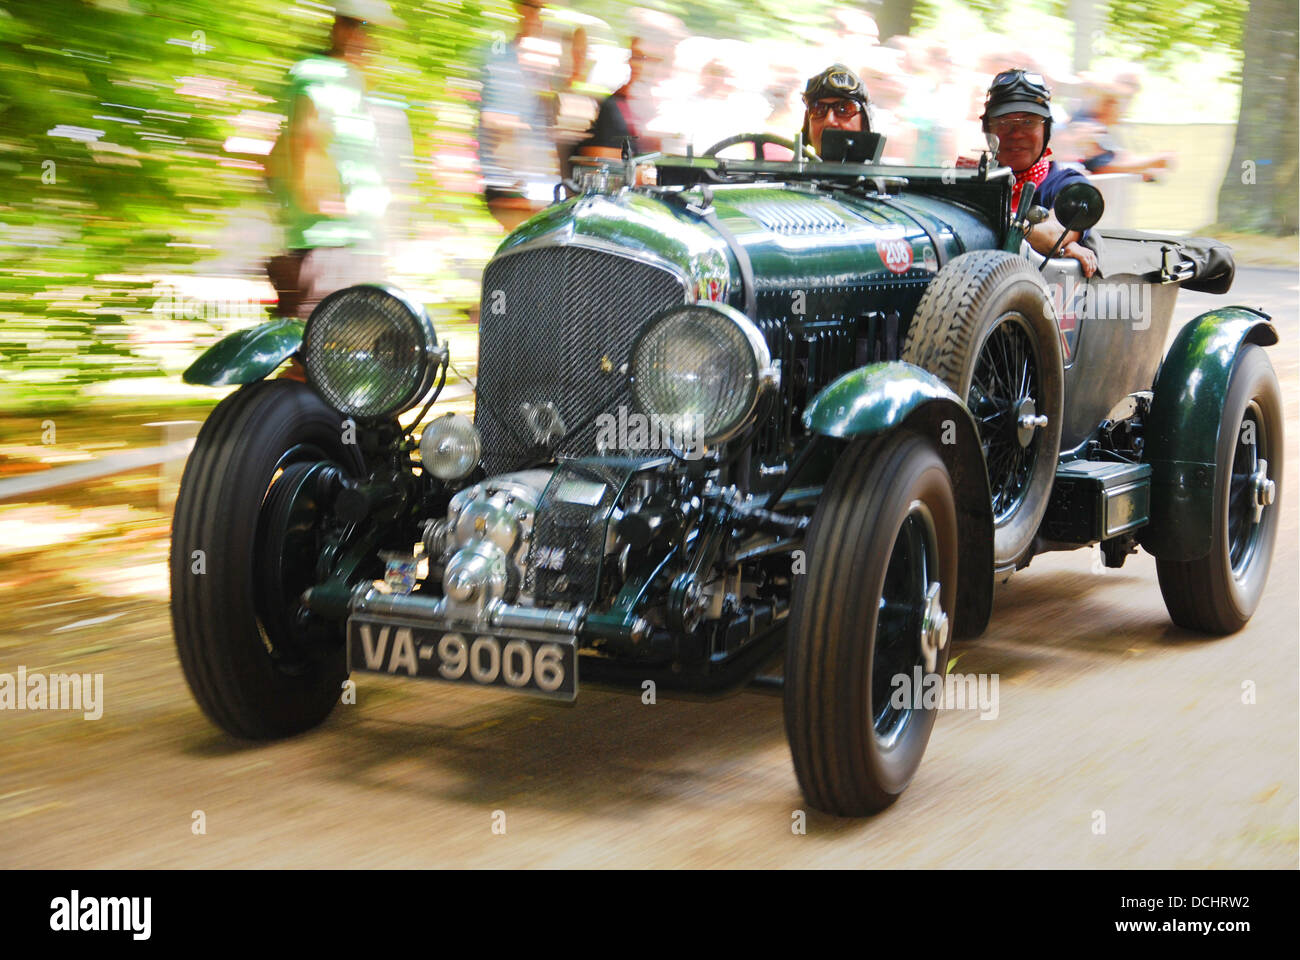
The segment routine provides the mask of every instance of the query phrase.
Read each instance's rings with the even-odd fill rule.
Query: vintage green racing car
[[[180,662],[200,707],[237,738],[279,738],[314,728],[332,711],[351,670],[471,684],[567,700],[585,683],[711,696],[752,684],[783,691],[786,730],[800,787],[811,806],[840,815],[867,815],[895,801],[917,771],[937,713],[890,697],[897,676],[945,672],[952,640],[978,636],[989,621],[994,584],[1044,552],[1098,545],[1111,567],[1141,546],[1156,557],[1164,602],[1177,625],[1219,635],[1240,629],[1259,604],[1277,531],[1283,443],[1280,389],[1264,348],[1278,340],[1268,315],[1230,305],[1196,316],[1163,352],[1178,287],[1225,293],[1234,274],[1230,251],[1215,242],[1105,232],[1099,193],[1086,183],[1061,192],[1056,218],[1099,235],[1101,275],[1084,281],[1075,261],[1034,255],[1021,239],[1042,208],[1011,208],[1012,173],[1004,168],[936,169],[808,161],[783,162],[657,157],[657,185],[633,186],[637,160],[592,162],[546,209],[505,238],[483,274],[474,415],[426,416],[446,377],[449,357],[423,307],[391,287],[352,287],[326,297],[305,324],[279,318],[218,343],[185,374],[190,383],[241,384],[207,418],[187,464],[175,512],[171,558],[172,614]],[[270,376],[295,354],[306,367],[306,382]]]

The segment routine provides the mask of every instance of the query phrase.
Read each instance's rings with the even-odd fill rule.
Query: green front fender
[[[816,395],[806,408],[803,417],[805,427],[820,435],[843,438],[880,433],[900,425],[922,405],[933,402],[949,402],[960,409],[960,415],[954,415],[955,420],[975,429],[973,420],[955,393],[937,377],[921,368],[905,362],[882,362],[861,367],[839,377]]]
[[[1145,438],[1144,459],[1152,465],[1151,520],[1139,537],[1144,548],[1161,560],[1187,561],[1204,557],[1210,548],[1214,513],[1214,478],[1222,412],[1238,353],[1248,342],[1268,346],[1278,342],[1276,330],[1265,313],[1243,307],[1231,306],[1203,313],[1182,328],[1166,355],[1155,381],[1151,412]]]
[[[844,374],[819,392],[804,411],[804,424],[814,434],[845,439],[880,436],[902,428],[932,439],[952,478],[958,514],[959,562],[955,632],[959,638],[978,636],[987,625],[991,611],[993,579],[993,522],[988,478],[978,431],[972,415],[954,392],[933,374],[903,361],[872,364]]]
[[[250,383],[263,379],[299,348],[302,342],[304,323],[299,319],[281,317],[228,335],[201,355],[183,374],[184,382],[195,385],[219,386]]]

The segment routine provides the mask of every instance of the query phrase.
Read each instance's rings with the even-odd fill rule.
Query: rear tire
[[[960,255],[944,266],[922,295],[907,335],[901,358],[939,376],[969,407],[979,429],[990,481],[994,522],[994,565],[997,570],[1024,564],[1046,510],[1054,480],[1061,437],[1064,401],[1064,376],[1059,327],[1043,279],[1025,258],[1004,251],[982,250]],[[1047,425],[1024,433],[1016,428],[1022,415],[1047,416]]]
[[[1257,609],[1269,572],[1279,519],[1283,456],[1283,422],[1279,383],[1264,348],[1250,343],[1242,348],[1233,369],[1219,427],[1210,550],[1204,557],[1190,561],[1157,560],[1158,583],[1171,619],[1180,627],[1221,636],[1241,630]],[[1268,465],[1262,472],[1274,483],[1273,503],[1262,507],[1258,521],[1254,521],[1253,499],[1258,495],[1253,477],[1261,472],[1261,460]],[[1243,442],[1246,422],[1252,422],[1255,444]]]
[[[909,784],[920,763],[936,717],[935,709],[901,709],[893,704],[894,678],[901,674],[913,681],[915,667],[943,678],[950,648],[946,632],[926,631],[927,593],[938,583],[937,603],[949,616],[954,609],[957,583],[958,541],[955,499],[948,471],[929,439],[903,432],[872,442],[860,438],[839,460],[820,502],[807,539],[808,569],[795,586],[785,667],[785,724],[798,781],[810,806],[840,816],[865,816],[891,805]],[[929,641],[932,663],[926,663],[925,641]]]
[[[174,515],[170,561],[172,621],[179,659],[192,693],[205,714],[227,733],[252,740],[289,736],[317,726],[332,710],[347,674],[343,646],[305,650],[285,634],[287,618],[258,612],[258,582],[281,558],[258,557],[259,531],[267,517],[285,509],[278,481],[300,475],[305,464],[329,460],[356,477],[363,466],[356,446],[342,443],[342,416],[328,407],[306,385],[285,379],[250,384],[223,400],[204,423],[184,471]]]

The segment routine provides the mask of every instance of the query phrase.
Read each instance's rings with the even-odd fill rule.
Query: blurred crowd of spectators
[[[841,9],[821,44],[798,39],[746,41],[691,36],[678,18],[644,8],[632,11],[635,36],[622,44],[602,21],[535,0],[518,3],[519,25],[516,35],[494,44],[484,63],[479,156],[486,197],[498,220],[509,226],[550,200],[554,186],[575,153],[616,156],[626,136],[636,151],[700,152],[734,134],[762,132],[793,139],[803,122],[803,81],[834,61],[856,69],[870,94],[872,129],[885,134],[884,162],[941,166],[986,149],[978,120],[990,79],[1003,69],[1020,67],[1042,74],[1053,91],[1053,153],[1056,160],[1084,163],[1091,172],[1134,172],[1151,179],[1172,160],[1169,156],[1130,156],[1116,140],[1113,127],[1126,113],[1142,82],[1135,70],[1100,76],[1073,76],[1068,63],[1050,62],[1007,37],[987,33],[956,49],[932,40],[897,35],[881,43],[875,20],[859,10]],[[753,156],[742,144],[722,155]]]
[[[971,161],[989,147],[979,120],[990,80],[1003,69],[1020,68],[1041,75],[1052,89],[1051,160],[1083,164],[1091,173],[1122,172],[1154,176],[1171,161],[1168,156],[1133,157],[1117,141],[1113,129],[1139,91],[1141,76],[1130,71],[1103,78],[1071,76],[1066,68],[995,34],[981,35],[957,49],[931,39],[895,35],[881,44],[876,22],[862,11],[840,8],[832,28],[820,36],[746,41],[690,35],[682,21],[663,12],[638,7],[629,12],[630,36],[622,40],[600,19],[541,0],[517,0],[515,21],[493,35],[481,53],[474,134],[434,149],[433,162],[445,189],[479,193],[501,227],[510,231],[552,201],[558,184],[585,158],[653,153],[703,154],[736,135],[765,133],[794,142],[803,126],[805,82],[832,64],[842,64],[858,74],[867,92],[870,129],[886,136],[882,162],[936,167]],[[286,241],[267,267],[283,314],[303,317],[330,291],[393,270],[412,181],[397,160],[415,152],[404,114],[369,89],[364,70],[382,37],[371,28],[402,29],[386,0],[335,0],[335,18],[327,47],[293,65],[285,98],[288,123],[268,154],[264,171],[279,201]],[[753,157],[754,143],[739,143],[720,152],[723,157]],[[766,159],[790,159],[792,150],[771,143],[762,148]],[[415,258],[427,266],[427,249]]]

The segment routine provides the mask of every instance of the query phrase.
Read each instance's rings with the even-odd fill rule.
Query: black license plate
[[[416,625],[374,621],[359,616],[348,620],[347,639],[349,670],[487,686],[556,699],[575,700],[577,692],[576,638],[513,630],[485,634],[472,631],[445,630]]]

